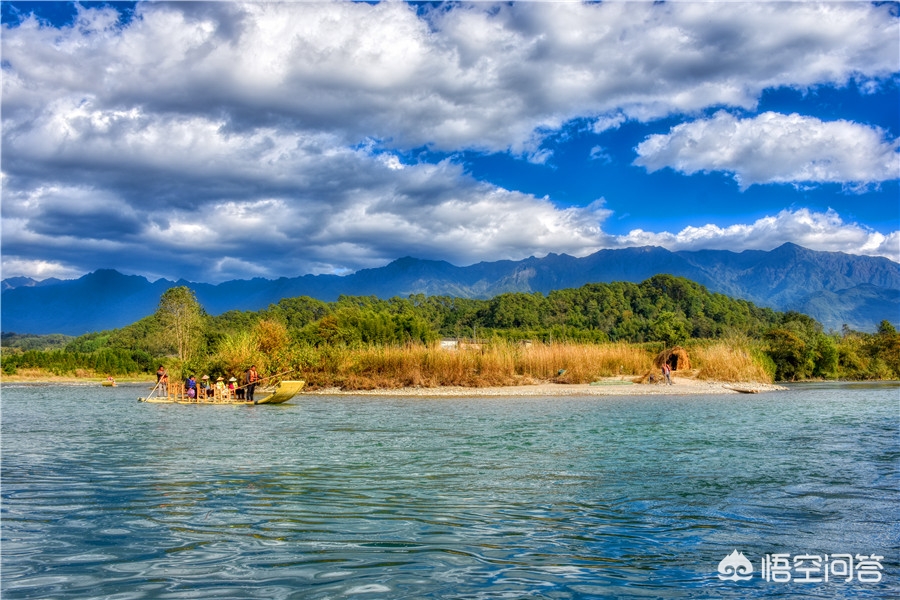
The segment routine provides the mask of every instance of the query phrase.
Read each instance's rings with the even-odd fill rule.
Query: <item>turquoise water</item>
[[[298,396],[288,405],[252,407],[138,404],[143,387],[2,386],[2,598],[796,598],[883,598],[900,593],[900,436],[900,386],[823,384],[758,395],[556,398],[413,398]],[[881,555],[880,582],[840,581],[809,583],[767,581],[759,574],[763,558],[774,553]],[[718,576],[718,563],[736,549],[755,567],[749,581],[722,581]]]

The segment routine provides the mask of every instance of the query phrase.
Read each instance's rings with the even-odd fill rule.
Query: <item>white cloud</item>
[[[634,164],[646,167],[650,172],[669,167],[686,174],[716,171],[731,172],[743,190],[754,184],[779,183],[825,183],[832,182],[858,184],[876,183],[900,177],[900,139],[889,140],[884,130],[842,120],[826,122],[813,117],[767,112],[752,118],[740,119],[720,110],[712,118],[685,123],[673,127],[668,133],[650,136],[636,148],[638,156]]]
[[[148,112],[224,113],[233,127],[253,127],[265,123],[339,133],[354,142],[371,135],[405,148],[429,145],[441,149],[473,148],[529,154],[536,151],[543,131],[555,131],[569,119],[596,114],[595,127],[615,127],[626,118],[643,120],[720,105],[753,108],[763,89],[788,85],[797,88],[890,76],[897,68],[897,19],[890,17],[890,7],[865,4],[776,3],[734,4],[569,3],[465,4],[432,10],[421,17],[406,3],[228,3],[140,3],[133,22],[122,30],[110,26],[109,10],[81,9],[82,25],[61,31],[40,27],[33,21],[3,32],[4,117],[19,120],[61,97],[90,99],[99,110],[138,105]]]
[[[2,279],[20,276],[29,277],[39,281],[51,278],[64,279],[75,279],[85,274],[81,269],[68,267],[64,264],[51,262],[46,260],[26,259],[4,256],[2,268]]]
[[[857,223],[845,223],[838,213],[830,209],[824,213],[801,209],[796,210],[784,210],[773,216],[767,216],[749,224],[738,224],[725,227],[709,224],[699,227],[688,227],[676,233],[666,232],[649,232],[639,229],[615,238],[615,245],[621,247],[650,245],[661,246],[673,251],[684,250],[717,249],[738,251],[748,249],[770,250],[789,241],[813,250],[883,257],[900,263],[900,230],[885,235]]]
[[[365,149],[320,154],[313,140],[276,138],[271,144],[260,143],[257,135],[230,134],[227,141],[236,147],[217,168],[228,181],[218,181],[219,190],[235,193],[223,199],[200,193],[189,204],[167,199],[164,211],[154,199],[167,193],[166,183],[137,182],[146,201],[134,201],[128,184],[115,180],[115,174],[97,169],[93,179],[110,184],[101,190],[88,185],[39,189],[29,194],[12,194],[4,196],[4,257],[20,257],[35,248],[57,264],[104,266],[155,277],[164,276],[171,265],[179,265],[179,276],[208,281],[234,277],[240,269],[247,276],[277,276],[378,266],[401,255],[444,259],[461,264],[506,258],[513,259],[555,251],[583,254],[599,248],[600,221],[609,215],[600,202],[585,208],[559,209],[549,200],[479,182],[464,174],[461,166],[448,162],[397,166],[395,161]],[[244,166],[261,164],[275,146],[291,148],[291,152],[277,152],[279,165],[261,173]],[[215,155],[199,151],[193,156],[179,154],[174,159],[185,172]],[[212,137],[207,146],[217,149],[223,143]],[[240,192],[256,192],[245,199]]]
[[[600,146],[594,146],[590,151],[589,155],[591,160],[595,160],[600,161],[603,163],[608,164],[612,162],[612,158],[608,151],[604,147]]]
[[[596,118],[592,126],[592,131],[598,134],[608,130],[619,128],[626,120],[625,116],[621,114],[615,114],[613,115],[606,115]]]
[[[455,163],[422,164],[406,156],[409,149],[508,151],[539,164],[551,156],[543,142],[572,119],[583,119],[597,133],[623,124],[725,105],[752,109],[765,88],[844,84],[854,77],[870,87],[898,70],[897,21],[889,7],[866,4],[553,3],[459,4],[428,9],[394,1],[376,4],[340,2],[290,3],[177,2],[136,4],[134,20],[120,28],[113,10],[80,8],[77,25],[60,30],[29,21],[2,30],[3,276],[28,267],[63,273],[107,267],[154,276],[207,280],[353,270],[382,264],[403,255],[445,259],[458,264],[559,252],[584,255],[608,245],[640,243],[642,232],[618,240],[603,233],[602,222],[610,215],[601,202],[582,208],[558,208],[551,200],[473,180]],[[855,164],[844,151],[828,173],[845,181],[874,181],[886,169],[871,130],[849,123],[834,139],[863,141]],[[648,240],[687,245],[694,239],[716,242],[738,234],[712,232],[646,235]],[[858,247],[875,255],[897,240],[893,235],[880,242],[871,234]],[[747,183],[768,176],[765,164],[739,172]],[[606,161],[608,153],[598,146],[592,156]],[[777,126],[765,133],[780,141]],[[802,161],[787,174],[802,172]]]

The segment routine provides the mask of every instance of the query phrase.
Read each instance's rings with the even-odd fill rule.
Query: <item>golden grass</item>
[[[453,350],[442,349],[439,345],[411,345],[400,347],[373,346],[355,349],[331,347],[295,349],[295,357],[302,357],[300,373],[311,389],[337,387],[347,390],[390,389],[405,387],[482,387],[519,385],[549,382],[576,384],[589,383],[603,377],[620,377],[637,380],[659,372],[652,364],[659,350],[657,346],[620,343],[598,344],[536,344],[529,346],[502,341],[484,344],[476,348]],[[678,372],[677,376],[719,381],[771,383],[773,379],[746,340],[695,342],[687,348],[694,370]],[[235,369],[251,359],[264,363],[249,337],[236,336],[225,341],[219,348],[219,361]],[[5,381],[60,379],[41,369],[20,369],[16,375],[1,377]],[[100,376],[96,373],[79,370],[75,378]]]
[[[765,369],[760,361],[754,358],[752,350],[744,343],[723,341],[704,346],[691,347],[690,354],[694,366],[698,368],[697,378],[701,379],[731,382],[749,382],[772,383],[773,377]]]
[[[34,367],[36,368],[20,368],[13,374],[0,374],[0,382],[6,383],[39,382],[46,383],[50,382],[63,383],[84,383],[88,380],[95,380],[98,384],[105,379],[107,374],[88,369],[78,369],[60,374],[48,369]],[[155,376],[147,374],[137,374],[116,375],[115,379],[120,382],[131,381],[136,382],[155,381]]]
[[[538,344],[528,347],[512,343],[501,342],[487,344],[475,349],[446,350],[437,346],[411,345],[403,347],[373,347],[324,352],[303,371],[310,387],[341,387],[345,389],[361,389],[452,386],[475,387],[518,385],[547,381],[566,383],[588,383],[600,377],[619,376],[634,376],[650,369],[652,355],[642,348],[625,344],[592,345],[588,344]]]

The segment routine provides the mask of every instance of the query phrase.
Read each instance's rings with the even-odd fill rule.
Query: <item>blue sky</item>
[[[212,282],[241,278],[352,272],[408,255],[460,264],[561,253],[583,256],[604,248],[656,245],[674,250],[771,249],[789,241],[818,250],[900,258],[900,29],[897,3],[553,2],[424,4],[324,2],[249,3],[229,2],[120,3],[2,2],[2,277],[72,278],[103,267],[146,276]]]

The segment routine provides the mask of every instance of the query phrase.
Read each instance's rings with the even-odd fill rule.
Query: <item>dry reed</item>
[[[771,383],[774,379],[765,369],[760,361],[754,358],[753,353],[747,345],[733,342],[717,342],[710,345],[694,347],[690,351],[691,358],[700,371],[696,374],[699,379],[732,382],[748,382]]]
[[[341,387],[345,389],[359,389],[456,386],[469,387],[504,386],[550,381],[562,383],[588,383],[600,377],[619,376],[632,376],[650,369],[652,357],[645,349],[625,344],[563,344],[526,346],[504,342],[483,344],[477,348],[452,350],[443,349],[438,346],[410,345],[402,347],[375,346],[356,349],[330,349],[324,352],[303,371],[310,387]]]

